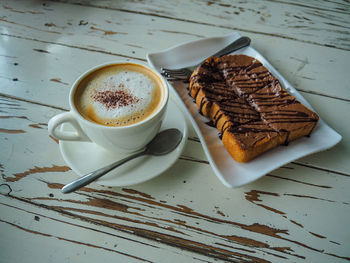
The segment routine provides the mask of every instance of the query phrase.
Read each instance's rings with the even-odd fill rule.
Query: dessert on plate
[[[224,145],[232,157],[239,162],[248,162],[263,153],[281,144],[286,145],[290,142],[301,137],[310,135],[318,120],[318,116],[312,111],[298,101],[284,89],[276,77],[274,77],[262,63],[256,59],[245,55],[227,55],[219,58],[209,58],[200,65],[192,74],[189,86],[190,94],[198,105],[200,113],[211,120],[211,124],[218,129]]]

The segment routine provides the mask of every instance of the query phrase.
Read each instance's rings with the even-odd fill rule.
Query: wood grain
[[[4,120],[7,128],[13,125],[27,131],[23,135],[3,133],[1,139],[13,146],[10,154],[2,153],[1,174],[3,182],[11,188],[2,187],[2,194],[30,207],[35,207],[58,213],[65,218],[70,218],[87,223],[94,229],[107,228],[112,234],[116,231],[170,247],[174,247],[211,258],[216,258],[228,261],[248,261],[263,262],[284,259],[288,260],[309,259],[330,260],[347,259],[347,244],[343,241],[349,233],[343,229],[347,224],[347,218],[339,218],[334,211],[342,210],[350,211],[350,200],[341,194],[349,187],[350,177],[294,164],[280,168],[257,182],[233,191],[224,187],[215,177],[208,164],[204,162],[194,162],[185,156],[191,156],[192,144],[186,147],[183,157],[169,170],[162,175],[150,181],[131,188],[107,188],[95,184],[70,195],[64,195],[60,191],[63,185],[73,179],[75,175],[64,163],[59,153],[56,143],[47,134],[46,129],[34,128],[32,124],[43,124],[48,117],[38,114],[45,111],[41,105],[7,99],[5,103],[17,106],[6,113]],[[26,227],[13,223],[1,217],[2,223],[13,229],[47,238],[50,234]],[[24,158],[19,154],[22,149],[34,156],[47,156],[35,160]],[[206,203],[202,202],[202,195],[194,196],[192,193],[206,193]],[[66,242],[72,242],[74,239],[53,235]],[[329,214],[327,221],[319,220],[324,212]],[[309,206],[322,207],[322,209],[309,210]],[[27,110],[24,118],[21,108]],[[87,245],[80,241],[74,241],[83,246]],[[333,223],[337,221],[337,227],[330,227]],[[270,224],[272,216],[275,223]],[[16,164],[22,162],[20,167]],[[49,162],[56,159],[55,163]]]
[[[0,196],[0,262],[97,262],[101,261],[134,262],[350,262],[349,254],[350,186],[350,136],[348,131],[350,94],[347,74],[350,58],[349,26],[350,8],[348,1],[284,1],[274,0],[252,1],[161,1],[157,0],[131,1],[92,1],[88,0],[60,1],[1,1],[0,6]],[[105,187],[94,183],[72,194],[63,195],[60,188],[77,177],[64,161],[59,150],[59,142],[47,133],[47,122],[54,115],[69,110],[67,97],[72,84],[81,73],[98,64],[114,60],[134,60],[145,63],[146,53],[164,49],[189,41],[228,34],[237,31],[252,38],[252,45],[268,59],[302,94],[326,122],[343,136],[342,142],[330,150],[303,158],[279,168],[255,182],[235,190],[224,187],[213,173],[196,134],[189,122],[189,138],[182,154],[175,164],[161,175],[145,183],[127,187]]]
[[[0,231],[2,238],[7,240],[3,247],[2,259],[5,262],[22,262],[24,258],[40,261],[67,261],[82,262],[99,261],[101,258],[113,261],[117,258],[125,262],[153,262],[159,260],[165,260],[168,258],[175,257],[182,261],[199,262],[206,262],[205,257],[200,255],[184,251],[180,253],[175,249],[165,246],[160,243],[152,244],[137,237],[120,232],[111,233],[111,229],[104,227],[96,227],[96,225],[83,221],[77,222],[74,218],[63,216],[59,213],[37,206],[28,206],[28,203],[19,200],[15,198],[0,196],[0,205],[4,215],[0,220]],[[23,240],[30,241],[23,244],[22,249],[15,253],[14,248],[16,244],[15,236],[21,235]],[[40,249],[40,253],[30,253],[35,247]],[[12,216],[18,219],[14,222],[11,220]],[[92,238],[92,242],[86,242],[87,238]],[[136,250],[139,256],[134,256]]]
[[[7,41],[3,43],[9,51],[10,57],[18,57],[18,50],[23,53],[29,48],[15,45],[22,42],[17,39],[32,40],[29,45],[34,45],[30,50],[45,50],[46,52],[35,51],[32,56],[36,56],[41,66],[47,64],[46,59],[56,59],[56,63],[51,64],[60,67],[69,67],[76,70],[71,71],[72,76],[50,76],[50,79],[58,79],[62,82],[70,85],[83,71],[99,63],[113,60],[130,59],[145,60],[145,56],[149,52],[162,50],[181,43],[206,37],[219,36],[232,33],[236,30],[217,27],[215,23],[211,25],[205,25],[198,23],[188,24],[188,22],[166,18],[154,18],[144,15],[134,15],[134,13],[116,10],[109,10],[109,17],[105,20],[104,9],[87,6],[80,6],[57,3],[50,3],[45,6],[16,2],[7,4],[14,10],[19,10],[19,12],[10,12],[6,9],[0,10],[0,16],[5,17],[0,19],[0,23],[7,28],[6,33],[0,33],[15,44]],[[257,48],[297,89],[312,93],[341,99],[350,100],[350,93],[346,82],[342,77],[346,70],[350,56],[349,52],[316,45],[297,41],[292,41],[276,36],[267,36],[256,33],[247,33],[253,40],[253,47]],[[15,76],[5,76],[1,79],[5,84],[18,86],[23,85],[23,77]],[[106,31],[113,30],[117,32],[129,31],[134,33],[105,35],[99,31],[90,29],[91,24],[95,27]],[[8,58],[9,64],[18,63],[21,67],[26,66],[17,60]],[[29,11],[34,9],[40,10],[40,14],[33,14]],[[57,42],[57,34],[51,32],[55,30],[60,36]],[[138,45],[138,38],[142,39],[142,45]],[[47,27],[47,23],[57,25]],[[23,45],[27,45],[28,41],[22,41]],[[76,51],[77,55],[71,56],[72,52]],[[71,61],[66,66],[63,61]],[[53,11],[59,16],[50,15]],[[94,16],[85,16],[93,12]],[[17,82],[10,81],[17,77]],[[153,41],[156,39],[162,39],[162,41]],[[24,23],[15,22],[24,20]],[[28,28],[27,24],[34,25]],[[74,65],[83,65],[78,68]],[[182,28],[179,33],[177,28]],[[49,45],[51,50],[46,50]],[[47,17],[51,17],[50,23]],[[198,35],[198,32],[206,33]]]
[[[101,8],[132,12],[139,12],[143,14],[200,24],[211,25],[221,28],[250,33],[258,33],[264,35],[300,41],[302,42],[348,50],[350,49],[348,38],[350,34],[350,28],[348,24],[350,20],[349,4],[345,2],[339,3],[334,2],[327,4],[327,8],[320,8],[318,1],[299,2],[269,1],[205,1],[196,0],[188,1],[145,1],[137,2],[131,1],[126,3],[117,1],[68,1],[66,0],[62,2]],[[187,6],[183,9],[179,7]]]

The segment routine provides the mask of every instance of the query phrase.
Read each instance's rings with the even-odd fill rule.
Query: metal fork
[[[199,66],[199,64],[189,67],[182,68],[176,69],[161,68],[161,74],[168,80],[188,80],[193,72],[195,68]],[[227,54],[247,46],[249,46],[250,42],[251,42],[250,38],[244,36],[236,40],[224,48],[212,55],[212,57],[219,57]]]

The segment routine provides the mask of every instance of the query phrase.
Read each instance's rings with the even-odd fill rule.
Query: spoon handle
[[[64,186],[61,190],[62,193],[69,193],[81,188],[81,187],[85,186],[99,178],[112,170],[125,163],[135,158],[145,154],[146,152],[147,151],[142,151],[136,153],[121,160],[115,162],[111,164],[97,170],[85,175],[74,181]]]

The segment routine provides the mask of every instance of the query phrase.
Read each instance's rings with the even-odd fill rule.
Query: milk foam
[[[155,107],[154,102],[154,96],[156,85],[150,77],[140,72],[121,69],[117,67],[114,69],[112,68],[108,70],[102,71],[96,76],[90,79],[86,84],[86,86],[80,97],[80,107],[81,111],[86,113],[91,119],[106,125],[126,125],[134,123],[143,118],[143,115],[147,113],[150,109]]]

